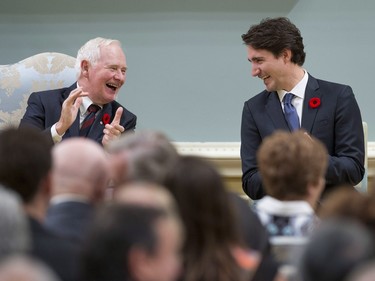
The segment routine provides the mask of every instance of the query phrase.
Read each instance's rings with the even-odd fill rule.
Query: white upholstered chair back
[[[357,185],[355,187],[358,191],[363,192],[367,192],[368,190],[368,147],[367,149],[368,143],[368,126],[366,122],[363,122],[364,139],[365,147],[365,161],[364,165],[365,169],[365,174],[363,180]]]
[[[58,88],[69,86],[76,81],[76,72],[74,68],[75,62],[75,58],[65,54],[53,52],[45,52],[27,58],[17,63],[6,65],[0,65],[0,129],[9,126],[18,126],[21,119],[26,109],[28,97],[32,92]]]

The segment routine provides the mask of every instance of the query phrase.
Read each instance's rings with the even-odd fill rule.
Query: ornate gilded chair
[[[9,126],[18,126],[20,121],[26,109],[28,97],[32,92],[70,86],[76,79],[76,72],[74,68],[75,62],[75,58],[71,56],[64,54],[52,52],[46,52],[32,56],[14,64],[4,65],[0,65],[0,129]]]

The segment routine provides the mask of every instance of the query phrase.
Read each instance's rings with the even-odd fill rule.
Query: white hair
[[[77,77],[78,77],[81,71],[81,63],[84,59],[85,60],[89,61],[92,65],[96,64],[100,57],[100,47],[105,46],[107,46],[111,44],[118,44],[121,48],[121,44],[120,41],[112,39],[108,39],[100,37],[96,38],[92,39],[85,43],[78,51],[76,59],[75,68],[77,73]]]

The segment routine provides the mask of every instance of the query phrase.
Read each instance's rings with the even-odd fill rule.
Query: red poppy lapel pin
[[[316,97],[314,97],[310,99],[309,102],[309,106],[312,108],[317,108],[321,105],[321,101],[320,98]]]
[[[108,113],[104,113],[106,114],[103,114],[102,121],[103,124],[105,125],[110,123],[110,115]]]

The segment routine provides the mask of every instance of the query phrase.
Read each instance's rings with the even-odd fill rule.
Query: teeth
[[[109,83],[106,85],[117,88],[118,86],[119,85]]]
[[[264,77],[263,77],[260,79],[264,80],[270,77],[271,76],[266,76]]]

